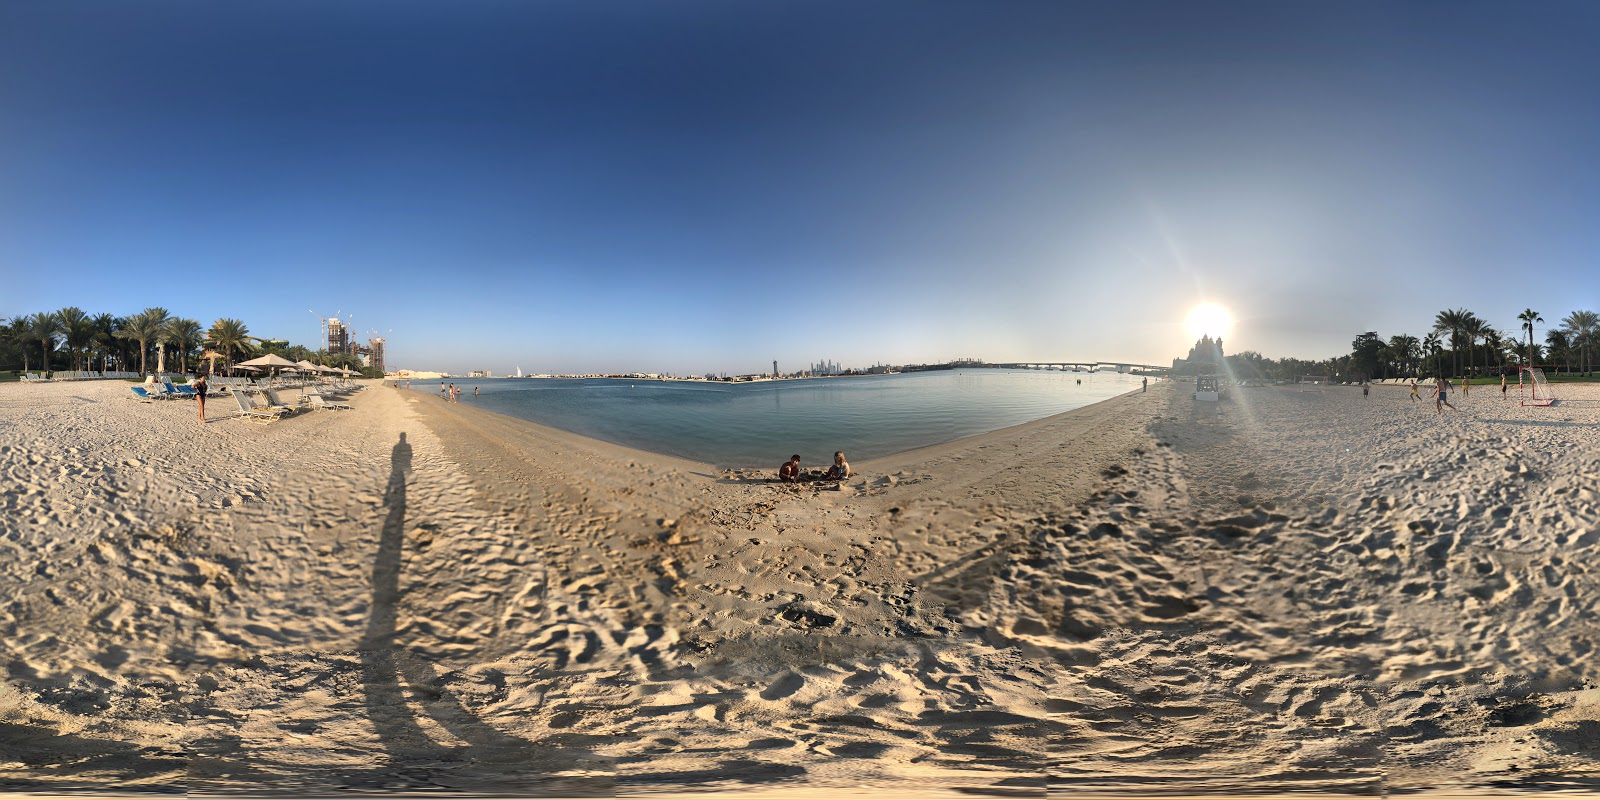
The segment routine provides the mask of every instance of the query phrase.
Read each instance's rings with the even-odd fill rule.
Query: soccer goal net
[[[1542,369],[1522,367],[1519,372],[1519,392],[1522,406],[1550,406],[1555,400],[1551,388]]]

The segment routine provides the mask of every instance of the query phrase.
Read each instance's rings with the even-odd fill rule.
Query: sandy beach
[[[303,412],[266,427],[223,417],[200,426],[192,402],[133,403],[121,381],[0,386],[0,788],[12,791],[296,793],[441,791],[566,796],[727,792],[780,796],[1088,793],[1447,792],[1600,787],[1599,586],[1594,572],[1600,536],[1600,387],[1564,386],[1556,408],[1524,408],[1485,389],[1443,416],[1395,386],[1234,388],[1220,404],[1197,403],[1171,383],[1014,428],[863,463],[844,485],[771,483],[778,462],[731,470],[645,453],[376,384],[350,398],[351,412]]]

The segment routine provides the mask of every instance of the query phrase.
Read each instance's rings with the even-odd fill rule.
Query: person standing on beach
[[[201,424],[205,424],[205,404],[208,388],[204,375],[196,371],[195,377],[191,382],[191,386],[196,394],[199,412],[199,420]]]
[[[1147,392],[1148,386],[1148,378],[1147,376],[1142,379],[1142,385],[1141,392],[1143,393]]]
[[[1463,398],[1469,397],[1470,391],[1470,377],[1463,379],[1462,394]]]
[[[1363,398],[1366,399],[1369,397],[1370,391],[1370,385],[1366,382],[1362,383],[1363,394]]]
[[[1435,393],[1436,399],[1436,413],[1442,413],[1442,407],[1449,407],[1453,411],[1460,411],[1448,401],[1448,393],[1451,384],[1447,379],[1440,377],[1436,379]]]
[[[1413,402],[1419,401],[1419,389],[1415,379],[1410,380],[1410,397]]]
[[[1507,396],[1507,378],[1503,372],[1500,386],[1502,395],[1503,402]]]

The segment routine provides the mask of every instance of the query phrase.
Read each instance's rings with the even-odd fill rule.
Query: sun
[[[1231,331],[1233,317],[1225,307],[1215,303],[1204,303],[1193,308],[1189,313],[1186,322],[1189,334],[1192,338],[1197,340],[1206,335],[1216,338],[1225,338]]]

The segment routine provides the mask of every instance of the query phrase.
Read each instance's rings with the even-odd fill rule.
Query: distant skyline
[[[0,317],[74,306],[123,316],[155,304],[208,325],[220,315],[244,320],[253,333],[317,347],[322,316],[338,315],[388,338],[390,368],[548,372],[760,372],[828,359],[847,367],[980,357],[994,362],[1088,358],[1164,364],[1193,345],[1188,312],[1211,301],[1233,313],[1226,348],[1316,359],[1344,353],[1359,332],[1426,334],[1437,311],[1464,306],[1514,336],[1518,311],[1531,306],[1552,326],[1574,308],[1600,309],[1600,161],[1593,155],[1600,138],[1600,5],[1591,2],[1081,3],[407,2],[51,2],[0,2]]]

